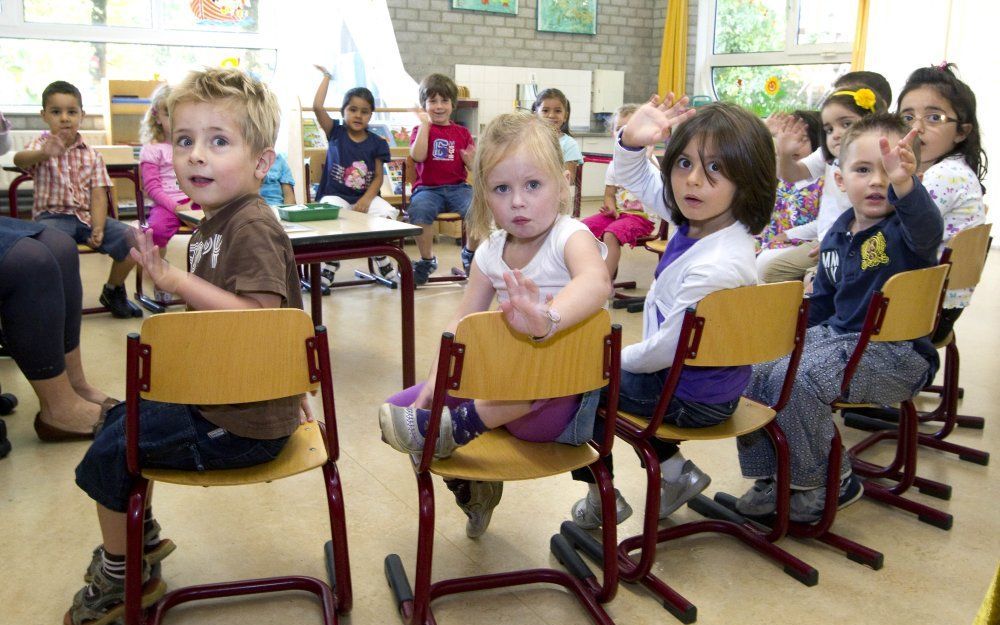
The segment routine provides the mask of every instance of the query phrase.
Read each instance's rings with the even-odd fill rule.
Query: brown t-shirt
[[[221,208],[210,218],[206,218],[192,236],[188,248],[191,273],[225,290],[236,294],[269,293],[281,296],[281,307],[302,307],[298,276],[290,241],[272,210],[259,195],[253,194],[240,197]],[[260,439],[272,439],[290,435],[299,423],[300,395],[269,401],[230,405],[199,406],[204,418],[239,436]]]

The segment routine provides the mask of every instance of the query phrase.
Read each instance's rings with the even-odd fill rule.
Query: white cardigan
[[[742,223],[736,223],[701,239],[674,261],[655,279],[646,296],[643,313],[643,341],[623,348],[621,360],[622,369],[634,373],[652,373],[670,367],[674,356],[685,310],[695,305],[713,291],[757,284],[754,239]],[[644,158],[644,151],[633,152],[625,149],[616,141],[614,163],[620,184],[639,197],[643,203],[665,218],[670,218],[663,198],[663,185],[659,171]],[[662,325],[657,321],[657,310],[664,317]]]

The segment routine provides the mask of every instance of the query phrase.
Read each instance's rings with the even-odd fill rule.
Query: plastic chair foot
[[[961,460],[977,464],[983,466],[987,466],[989,463],[990,453],[982,451],[978,451],[974,453],[968,453],[958,454]]]
[[[792,567],[787,565],[783,567],[785,573],[797,580],[804,585],[808,587],[816,586],[818,583],[818,571],[814,568],[810,567],[807,571],[803,572],[798,571]]]
[[[918,515],[918,519],[920,521],[947,531],[951,529],[953,524],[953,517],[949,514],[942,514],[940,515]]]
[[[598,564],[603,564],[603,554],[601,543],[583,529],[571,521],[564,521],[560,527],[560,533],[574,549],[578,549],[584,553],[588,558]]]
[[[984,428],[985,421],[982,417],[959,415],[956,420],[956,424],[960,427],[965,428],[983,430]]]
[[[693,605],[681,610],[664,599],[663,604],[664,608],[674,616],[677,620],[686,625],[696,622],[697,618],[697,607]]]
[[[944,500],[950,500],[952,495],[952,488],[949,484],[944,484],[927,480],[920,483],[916,483],[919,492],[929,496]]]
[[[137,305],[133,302],[127,300],[126,303],[130,310],[132,317],[137,318],[143,318],[143,310]]]
[[[561,534],[554,534],[550,540],[550,550],[560,563],[573,575],[579,579],[583,580],[595,578],[594,574],[586,564],[566,538]]]
[[[632,303],[627,306],[627,312],[631,313],[642,312],[643,308],[643,303]]]
[[[845,556],[850,560],[870,567],[874,570],[880,570],[884,564],[884,555],[880,553],[873,557],[866,557],[862,555],[848,551]]]
[[[709,499],[705,496],[700,494],[687,503],[688,507],[705,517],[732,522],[738,524],[742,524],[746,522],[745,518],[735,511],[735,499],[730,495],[724,493],[720,493],[732,500],[733,506],[731,507],[724,504],[719,501],[719,494],[716,495],[716,500]]]
[[[401,609],[403,604],[414,600],[414,596],[400,558],[397,554],[391,554],[385,557],[384,566],[386,578],[392,592],[397,603],[397,609]]]

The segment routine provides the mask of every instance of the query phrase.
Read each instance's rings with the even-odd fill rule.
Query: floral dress
[[[765,247],[776,249],[798,245],[800,241],[793,239],[785,242],[768,245],[772,239],[785,230],[808,223],[816,219],[818,215],[824,182],[824,176],[816,179],[791,183],[779,179],[774,209],[770,224],[756,237],[756,249],[758,253]]]

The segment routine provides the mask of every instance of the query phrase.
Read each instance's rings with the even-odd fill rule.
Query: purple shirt
[[[720,367],[701,367],[687,366],[682,370],[675,396],[682,400],[709,404],[729,402],[739,397],[748,384],[752,371],[752,366]],[[669,265],[700,240],[687,236],[689,225],[684,223],[667,244],[663,255],[654,273],[654,277],[658,277]],[[657,310],[657,319],[659,324],[663,323],[665,317]]]

